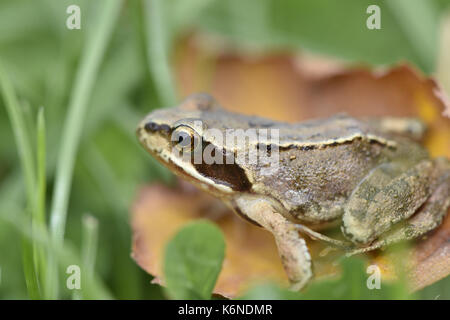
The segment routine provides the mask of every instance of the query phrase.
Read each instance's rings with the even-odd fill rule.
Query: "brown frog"
[[[226,111],[208,94],[197,94],[189,97],[177,107],[152,111],[139,125],[136,133],[143,146],[156,158],[176,174],[218,197],[245,219],[270,231],[274,236],[283,265],[294,290],[302,289],[313,276],[311,258],[303,234],[345,249],[351,254],[372,250],[403,240],[416,238],[435,228],[440,224],[450,205],[450,161],[445,158],[430,159],[428,152],[417,142],[426,130],[419,120],[406,118],[388,118],[360,120],[344,115],[292,124]],[[343,239],[333,239],[314,230],[314,225],[340,220]]]

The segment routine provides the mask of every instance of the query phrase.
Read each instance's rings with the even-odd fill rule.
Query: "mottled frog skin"
[[[416,238],[435,228],[440,224],[450,205],[450,162],[445,158],[430,159],[426,150],[417,142],[424,133],[424,127],[419,120],[406,118],[357,119],[344,115],[336,115],[326,119],[312,120],[293,124],[234,113],[224,110],[211,96],[204,94],[197,94],[189,97],[177,107],[153,111],[140,124],[137,130],[138,139],[152,155],[175,173],[221,199],[241,216],[271,232],[274,236],[285,270],[294,290],[300,290],[313,276],[311,259],[303,235],[307,235],[346,249],[352,254],[372,250],[398,241]],[[183,144],[183,140],[201,141],[201,148],[212,148],[220,151],[227,157],[234,157],[234,162],[219,164],[193,163],[192,159],[183,159],[172,152],[174,145],[173,136],[177,143]],[[276,129],[280,136],[277,140],[248,137],[247,144],[230,147],[209,134],[211,127],[224,133],[230,129]],[[249,163],[235,156],[239,152],[250,152],[255,149],[264,148],[265,152],[278,152],[278,166],[268,174],[267,166],[260,163]],[[341,229],[347,240],[332,239],[310,229],[316,225],[335,220],[341,221]]]

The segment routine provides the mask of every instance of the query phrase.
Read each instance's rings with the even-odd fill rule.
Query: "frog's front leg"
[[[351,251],[346,255],[349,256],[377,249],[400,241],[411,240],[419,237],[439,226],[445,216],[450,205],[450,161],[444,158],[439,158],[434,161],[435,167],[433,178],[435,181],[432,186],[432,193],[423,206],[408,220],[382,235],[382,236],[368,247],[358,249]]]
[[[263,227],[272,233],[275,239],[282,262],[284,268],[287,274],[291,284],[291,289],[296,291],[302,289],[313,276],[311,258],[305,240],[300,237],[295,224],[289,221],[283,216],[275,210],[270,201],[263,199],[257,199],[250,196],[242,196],[234,201],[243,214]]]
[[[433,162],[429,160],[424,160],[411,167],[406,166],[406,170],[402,163],[390,163],[384,164],[374,169],[360,184],[354,191],[350,197],[344,209],[343,222],[343,231],[346,236],[355,243],[366,244],[371,242],[390,228],[394,224],[410,217],[426,201],[429,196],[431,191],[430,187],[434,169]]]

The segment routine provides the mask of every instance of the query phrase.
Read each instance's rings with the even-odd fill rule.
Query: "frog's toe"
[[[353,247],[351,242],[337,239],[331,238],[313,230],[301,224],[294,224],[297,229],[297,230],[307,235],[312,239],[315,240],[319,240],[327,243],[334,247],[346,250],[348,250],[352,247]]]
[[[305,279],[295,282],[291,282],[289,288],[290,291],[294,291],[297,292],[301,290],[306,287],[306,286],[309,281],[309,279]]]

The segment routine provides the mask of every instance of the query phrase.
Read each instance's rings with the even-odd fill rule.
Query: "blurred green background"
[[[397,0],[377,1],[355,0],[226,0],[128,0],[67,1],[63,0],[1,0],[0,6],[0,79],[2,86],[0,109],[0,299],[37,298],[78,298],[65,288],[64,280],[52,284],[50,280],[55,275],[64,273],[63,265],[76,261],[92,267],[92,280],[79,298],[153,299],[163,297],[159,286],[150,284],[151,277],[141,270],[130,257],[131,237],[129,223],[129,210],[139,186],[152,181],[171,182],[171,175],[148,156],[138,144],[134,132],[137,122],[151,109],[175,104],[179,99],[171,72],[174,48],[183,38],[193,33],[208,34],[219,38],[234,50],[250,55],[254,52],[262,53],[307,51],[362,65],[387,65],[406,60],[428,74],[436,73],[440,46],[440,27],[450,1],[438,0]],[[382,29],[373,31],[366,28],[366,8],[375,2],[381,7]],[[81,9],[81,30],[70,30],[66,27],[67,7],[76,3]],[[449,290],[448,281],[427,290],[423,297],[432,298]],[[39,230],[30,239],[32,216]],[[47,276],[33,272],[33,258],[39,262],[39,270]],[[45,120],[46,149],[41,139]],[[45,158],[46,170],[43,180],[42,162]],[[52,269],[52,255],[58,267]],[[37,277],[39,285],[37,289],[33,282]]]

